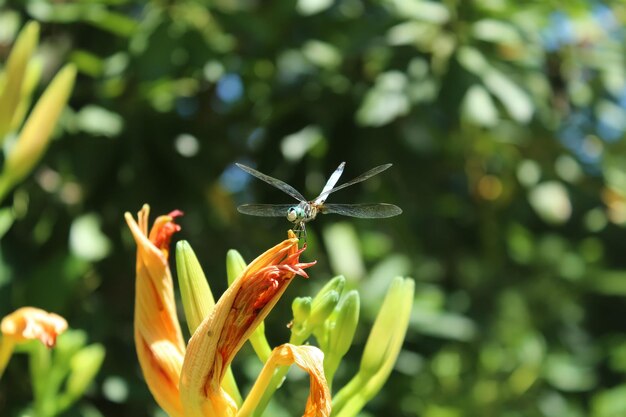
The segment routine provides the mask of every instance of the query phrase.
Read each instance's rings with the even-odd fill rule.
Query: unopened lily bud
[[[413,280],[397,277],[392,282],[381,307],[367,341],[361,362],[361,369],[366,372],[375,373],[387,364],[392,365],[395,361],[405,335],[413,302],[414,284]]]
[[[43,60],[38,57],[34,57],[29,61],[22,87],[20,101],[15,111],[9,127],[9,132],[17,131],[22,124],[31,104],[32,95],[35,89],[38,85],[43,71],[44,64]]]
[[[15,185],[21,181],[33,168],[39,161],[43,155],[49,143],[54,128],[62,111],[66,105],[73,87],[76,75],[76,69],[73,64],[68,64],[57,74],[37,103],[26,121],[14,146],[9,152],[5,161],[4,169],[0,178],[0,200]]]
[[[409,278],[398,277],[393,280],[384,300],[368,338],[361,361],[360,369],[353,379],[337,393],[333,400],[333,413],[338,416],[345,417],[356,416],[367,402],[378,393],[390,375],[399,353],[407,330],[414,297],[414,281]]]
[[[242,274],[246,267],[246,263],[240,253],[236,249],[232,249],[227,252],[226,262],[227,278],[229,286]]]
[[[215,301],[204,273],[194,252],[190,245],[187,241],[182,240],[176,243],[176,264],[179,284],[181,292],[181,297],[188,327],[192,335],[202,321],[207,317],[215,304]]]
[[[291,328],[292,334],[300,334],[304,330],[304,326],[309,317],[311,313],[312,297],[297,297],[293,300],[292,305],[293,319]]]
[[[318,294],[313,300],[311,308],[311,313],[307,325],[309,329],[313,330],[324,323],[324,322],[331,314],[337,305],[340,297],[339,292],[331,290],[323,293],[322,295]]]
[[[324,285],[313,299],[312,310],[312,315],[314,311],[316,316],[309,320],[308,324],[311,330],[323,322],[332,312],[337,303],[345,285],[345,279],[341,274],[332,279]]]
[[[342,292],[345,285],[345,279],[343,275],[338,275],[325,284],[320,290],[317,294],[314,299],[314,303],[319,299],[325,296],[325,294],[331,291],[336,291],[340,296]]]
[[[15,112],[21,100],[23,83],[26,76],[26,69],[33,53],[37,45],[39,36],[39,25],[35,22],[29,22],[21,31],[15,43],[7,62],[2,91],[0,93],[0,144],[8,131]]]
[[[345,295],[340,301],[335,310],[327,322],[328,324],[327,337],[328,337],[324,363],[325,373],[330,382],[332,378],[338,367],[341,360],[351,346],[357,326],[359,317],[360,303],[358,291],[352,290]]]

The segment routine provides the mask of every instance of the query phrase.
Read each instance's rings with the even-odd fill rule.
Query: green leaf
[[[527,93],[523,90],[508,77],[499,71],[492,69],[483,74],[483,81],[492,94],[501,101],[508,112],[515,121],[519,123],[528,123],[533,115],[534,107]]]
[[[531,189],[528,195],[529,202],[535,211],[542,219],[548,223],[557,224],[562,224],[569,220],[572,213],[572,206],[566,188],[560,182],[554,181],[549,181],[538,184]]]
[[[472,32],[475,38],[480,40],[498,43],[520,43],[522,40],[520,34],[515,27],[511,23],[500,20],[486,18],[488,19],[483,19],[476,22],[472,25]]]
[[[400,17],[414,19],[433,23],[442,24],[448,22],[450,18],[450,13],[447,7],[443,4],[438,2],[419,0],[386,0],[385,3],[390,5],[395,14]]]
[[[65,385],[65,389],[57,398],[57,410],[61,412],[67,409],[81,397],[87,389],[99,371],[104,360],[105,354],[105,347],[99,344],[93,344],[81,349],[71,357],[69,375]]]
[[[407,114],[410,109],[410,101],[407,95],[406,90],[408,83],[407,77],[404,73],[397,71],[390,71],[380,75],[377,79],[375,85],[369,90],[356,114],[356,118],[358,123],[365,126],[382,126],[391,122],[397,118]]]
[[[462,117],[472,123],[475,124],[488,127],[494,127],[498,122],[498,112],[494,103],[490,95],[481,85],[475,84],[469,88],[465,96],[461,105],[461,109]]]
[[[94,213],[90,213],[81,216],[75,219],[71,226],[69,236],[69,245],[73,253],[80,258],[91,261],[97,261],[105,258],[111,251],[111,243],[107,236],[101,230],[101,221],[100,216]]]
[[[15,220],[14,212],[12,207],[5,207],[0,209],[0,240],[10,228]],[[0,282],[1,284],[1,279]]]
[[[316,14],[321,12],[329,8],[333,5],[334,0],[298,0],[296,5],[296,9],[301,15],[308,16]]]
[[[349,280],[357,280],[361,278],[365,275],[365,267],[359,249],[359,241],[355,231],[351,224],[344,222],[339,222],[323,229],[323,235],[324,241],[328,249],[329,260],[333,271],[344,276]]]
[[[118,114],[101,107],[94,105],[87,105],[80,110],[76,115],[78,127],[83,131],[91,134],[95,136],[103,136],[111,138],[117,136],[122,132],[124,125],[123,118]]]

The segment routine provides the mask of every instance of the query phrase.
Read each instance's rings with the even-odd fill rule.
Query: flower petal
[[[55,345],[57,336],[62,333],[67,329],[67,323],[64,318],[56,314],[32,307],[22,307],[4,318],[0,324],[0,328],[4,336],[12,338],[17,343],[38,339],[49,349]]]
[[[139,213],[137,221],[127,212],[125,218],[137,244],[136,283],[134,330],[135,342],[140,365],[148,386],[158,404],[172,417],[183,417],[183,413],[179,393],[179,380],[185,351],[185,347],[176,311],[172,279],[168,261],[170,238],[181,227],[174,223],[174,218],[183,213],[177,211],[157,218],[149,234],[148,229],[149,206],[145,205]]]
[[[252,262],[224,294],[217,303],[210,316],[203,321],[190,340],[181,375],[181,395],[186,417],[209,415],[215,410],[221,410],[224,416],[234,415],[236,408],[228,396],[220,387],[225,371],[235,355],[256,327],[268,314],[296,274],[306,276],[304,269],[315,263],[299,263],[299,256],[305,248],[298,250],[298,239],[291,233],[289,238],[267,251]]]
[[[303,417],[325,417],[330,415],[331,409],[331,396],[323,370],[324,354],[318,347],[304,345],[300,346],[285,344],[274,349],[240,411],[238,415],[242,417],[251,415],[263,393],[276,368],[295,364],[308,373],[310,377],[310,392]]]

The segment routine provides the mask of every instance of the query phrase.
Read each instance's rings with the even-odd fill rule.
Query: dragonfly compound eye
[[[287,215],[287,219],[291,222],[293,222],[297,220],[298,216],[297,211],[295,207],[292,207],[288,209]]]

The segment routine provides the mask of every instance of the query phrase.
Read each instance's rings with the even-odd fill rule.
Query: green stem
[[[273,375],[267,384],[267,387],[256,407],[253,416],[256,417],[261,417],[267,407],[271,398],[277,390],[282,384],[289,370],[289,366],[281,366],[276,369]],[[296,335],[292,333],[289,343],[296,345],[300,345],[311,335],[311,331],[304,331]]]
[[[362,375],[359,371],[333,398],[332,401],[332,409],[331,416],[337,416],[349,401],[356,395],[357,395],[364,385]]]
[[[7,337],[5,336],[0,339],[0,378],[1,378],[6,367],[12,355],[15,346],[15,342],[13,338]]]
[[[6,196],[10,191],[13,185],[9,177],[5,172],[0,178],[0,203],[3,201]]]
[[[34,343],[29,351],[29,361],[31,378],[31,382],[33,389],[34,410],[37,417],[51,417],[55,415],[55,406],[54,397],[56,393],[52,387],[51,380],[51,355],[49,350],[39,343]]]
[[[276,368],[265,365],[242,406],[237,413],[237,417],[248,417],[252,415],[256,415],[261,402],[265,396],[270,387],[275,375],[274,372]],[[284,369],[289,367],[280,367]]]
[[[272,350],[266,338],[264,328],[264,322],[261,322],[259,325],[251,335],[249,340],[256,354],[263,363],[266,363],[271,354]]]

